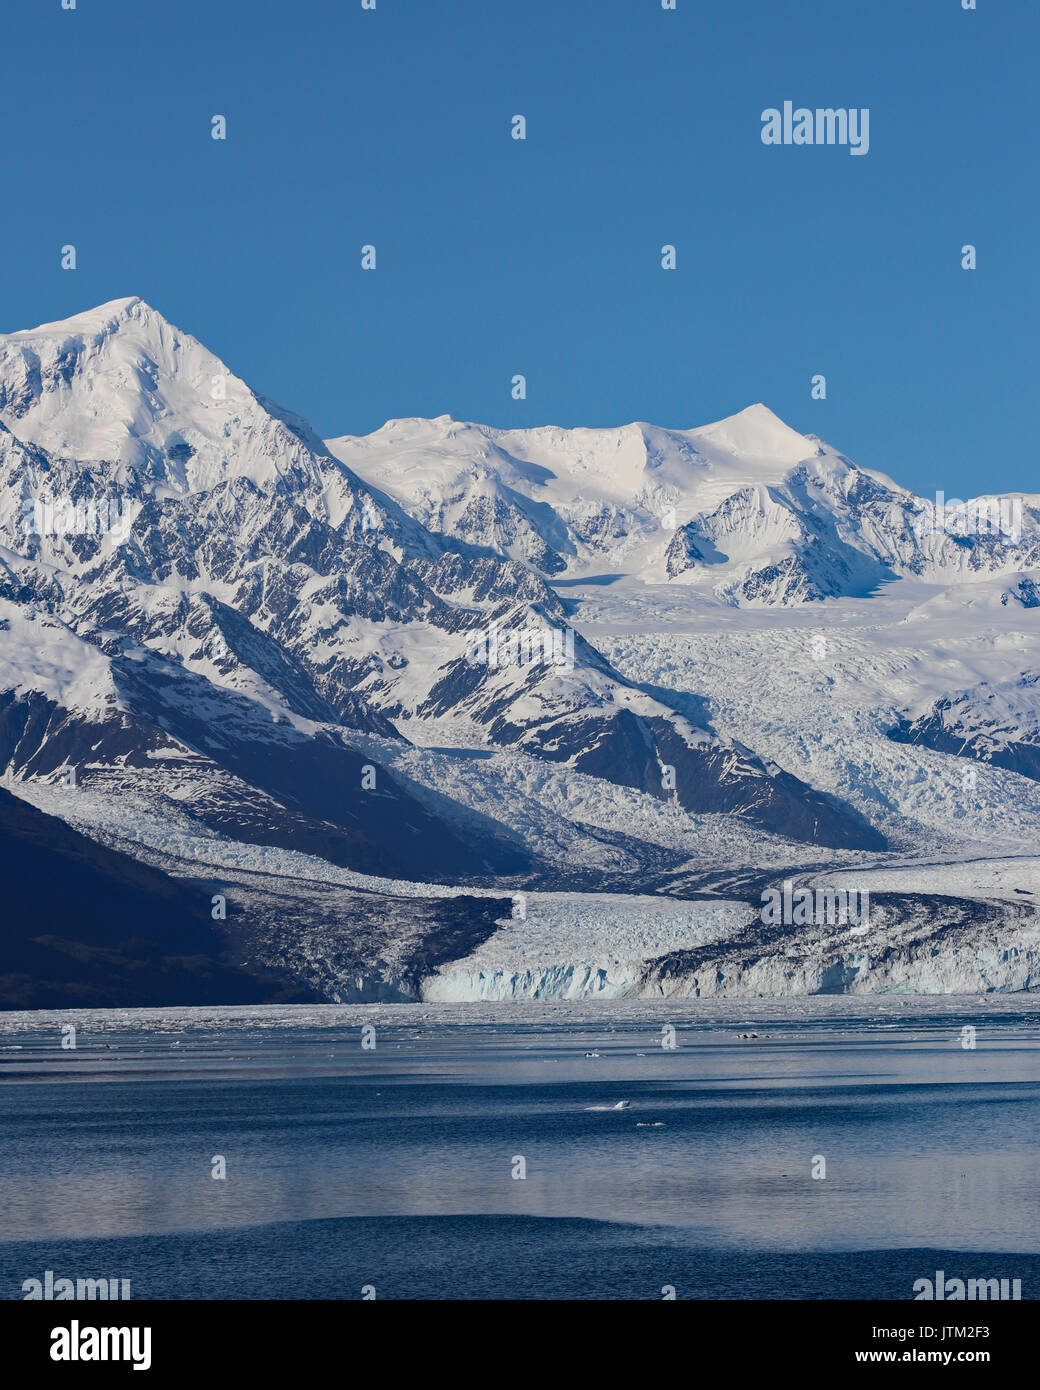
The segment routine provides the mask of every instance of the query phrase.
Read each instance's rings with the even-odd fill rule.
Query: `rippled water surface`
[[[367,1286],[383,1297],[653,1297],[672,1284],[680,1297],[912,1297],[913,1281],[943,1268],[948,1276],[1021,1278],[1026,1299],[1040,1289],[1038,1163],[1040,1107],[1040,1023],[1030,1002],[1002,1001],[762,1001],[700,1011],[666,1006],[438,1009],[428,1007],[124,1012],[0,1016],[0,1297],[21,1298],[23,1280],[41,1275],[130,1278],[134,1297],[360,1297]],[[62,1025],[76,1025],[76,1050],[62,1049]],[[218,1155],[227,1178],[212,1177]]]

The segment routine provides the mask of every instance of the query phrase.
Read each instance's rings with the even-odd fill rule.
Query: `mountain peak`
[[[60,336],[66,338],[78,336],[93,338],[113,330],[132,319],[141,321],[148,320],[165,322],[160,314],[137,295],[112,300],[64,319],[50,322],[4,335],[9,340],[22,341],[37,337],[44,338]]]
[[[265,407],[239,378],[189,333],[183,332],[137,295],[111,301],[64,320],[0,337],[0,419],[21,442],[38,446],[61,458],[143,471],[150,485],[172,486],[179,491],[207,490],[232,477],[246,476],[260,487],[274,482],[290,456],[308,478],[315,468],[310,443],[303,440],[299,424],[287,424],[285,412]]]
[[[762,402],[757,402],[749,405],[729,418],[734,419],[742,418],[751,420],[766,421],[783,425],[785,422],[769,407]]]
[[[793,464],[818,453],[818,446],[789,426],[766,405],[758,401],[733,415],[690,432],[694,439],[727,453],[750,459]]]

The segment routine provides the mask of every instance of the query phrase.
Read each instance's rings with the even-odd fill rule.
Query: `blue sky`
[[[924,493],[1040,488],[1036,465],[1038,204],[1036,102],[1040,15],[1034,0],[979,0],[975,13],[953,0],[681,0],[673,13],[649,0],[380,0],[370,13],[356,0],[248,4],[217,0],[78,0],[75,12],[43,0],[5,13],[3,286],[0,331],[64,317],[108,299],[137,293],[208,345],[253,386],[309,418],[323,435],[368,432],[391,416],[448,414],[498,425],[702,424],[762,399],[798,429],[820,434],[862,464],[881,468]],[[870,151],[763,146],[760,112],[787,99],[808,107],[870,107]],[[961,270],[962,244],[978,246],[978,270]],[[813,373],[827,375],[827,401],[809,398]],[[362,244],[376,244],[377,270],[360,270]],[[59,249],[75,243],[78,269],[60,269]],[[662,244],[677,246],[678,269],[660,269]],[[228,140],[211,140],[211,116],[227,117]],[[509,138],[515,113],[529,122],[526,142]],[[511,399],[513,374],[527,376],[527,400]]]

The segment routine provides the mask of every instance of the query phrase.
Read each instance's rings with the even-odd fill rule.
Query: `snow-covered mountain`
[[[780,605],[868,593],[896,577],[915,577],[935,583],[1024,570],[1040,564],[1040,497],[1020,496],[975,499],[965,504],[919,498],[883,474],[859,467],[814,436],[799,435],[760,403],[700,430],[669,430],[637,422],[618,429],[495,429],[451,419],[391,421],[370,436],[333,438],[328,446],[336,456],[433,530],[527,562],[547,576],[572,578],[607,572],[630,574],[647,583],[674,582],[717,595],[733,605]]]
[[[139,299],[123,299],[62,322],[0,337],[0,769],[10,792],[93,842],[226,902],[220,965],[242,987],[344,999],[650,991],[883,987],[884,967],[849,965],[843,945],[810,932],[761,937],[763,956],[788,965],[754,970],[756,896],[779,874],[891,873],[877,891],[901,894],[885,938],[912,983],[918,943],[957,938],[955,980],[1013,989],[1032,978],[1032,956],[1005,971],[972,964],[975,936],[991,955],[994,933],[1020,933],[1020,918],[962,888],[954,914],[899,877],[922,858],[1005,860],[1040,821],[1040,798],[1026,754],[990,761],[966,809],[939,768],[957,751],[932,735],[929,713],[980,687],[1023,688],[1040,665],[1038,499],[1016,498],[1015,537],[948,517],[757,406],[702,430],[496,430],[443,418],[392,422],[372,436],[322,442],[304,421],[254,393],[214,355]]]
[[[915,718],[909,713],[903,713],[889,735],[894,741],[922,745],[939,751],[1009,769],[1033,780],[1040,781],[1040,670],[1025,671],[1012,680],[993,682],[984,681],[970,689],[941,697],[924,713]],[[976,774],[967,772],[969,781]]]
[[[138,299],[0,340],[0,420],[5,428],[0,466],[0,525],[9,539],[0,594],[32,617],[43,611],[68,627],[69,665],[81,665],[77,644],[97,649],[88,661],[101,684],[77,701],[157,723],[197,751],[215,752],[187,715],[198,702],[221,707],[206,723],[238,726],[234,693],[251,702],[239,728],[275,719],[313,739],[315,724],[402,734],[422,742],[447,737],[508,745],[662,797],[673,796],[687,809],[732,812],[792,836],[828,844],[876,846],[882,841],[857,815],[689,720],[681,711],[625,680],[583,639],[566,638],[564,608],[539,575],[519,561],[491,556],[455,539],[436,536],[333,457],[305,424],[257,397],[217,359]],[[491,633],[553,633],[564,661],[540,660],[473,660],[476,647]],[[35,637],[22,641],[17,623],[7,643],[21,690],[35,691]],[[474,868],[497,862],[485,847],[474,851]],[[111,524],[117,500],[117,524],[93,525],[93,503]],[[356,806],[338,818],[379,820]],[[451,855],[444,872],[459,871]]]

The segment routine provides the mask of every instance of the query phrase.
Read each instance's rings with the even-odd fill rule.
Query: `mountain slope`
[[[248,972],[227,962],[227,943],[210,917],[209,896],[134,860],[97,844],[0,788],[0,869],[5,881],[5,927],[0,939],[0,1008],[65,1008],[223,1003],[306,1002],[317,996],[293,983],[285,974],[261,968]]]
[[[255,395],[214,356],[140,300],[128,298],[67,321],[0,338],[0,519],[9,542],[0,554],[0,596],[31,619],[48,617],[109,658],[103,705],[128,717],[140,740],[137,763],[147,769],[155,724],[294,814],[345,825],[362,814],[378,829],[383,853],[398,837],[384,795],[385,773],[365,812],[332,805],[322,777],[357,783],[363,767],[329,728],[508,746],[665,797],[674,793],[683,807],[731,812],[763,827],[828,845],[878,847],[882,840],[860,816],[700,726],[622,678],[590,644],[566,631],[564,606],[534,568],[458,538],[434,535],[377,486],[369,485],[330,453],[304,422]],[[412,860],[394,870],[428,877],[434,860],[447,875],[511,872],[521,865],[503,826],[461,853],[448,825],[428,835],[411,809],[403,817],[415,834],[396,846]],[[550,635],[553,657],[474,660],[492,633]],[[195,701],[222,730],[219,745],[189,711]],[[18,690],[33,690],[33,663],[22,645]],[[358,861],[381,873],[394,863],[372,854]],[[11,772],[42,771],[48,759],[36,756]],[[272,843],[287,844],[275,811]],[[71,719],[85,711],[58,699]]]
[[[994,683],[983,682],[973,688],[942,697],[925,713],[915,718],[904,713],[888,734],[892,741],[923,746],[959,757],[977,760],[1015,772],[1032,780],[1040,781],[1040,671],[1026,671],[1010,681]]]

